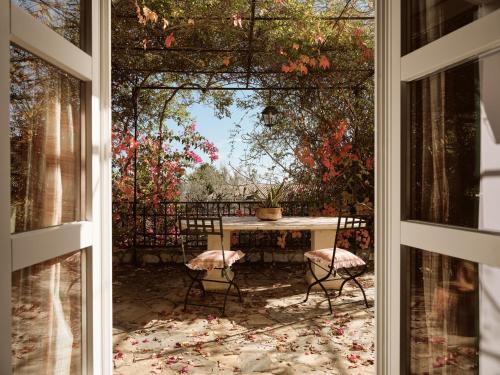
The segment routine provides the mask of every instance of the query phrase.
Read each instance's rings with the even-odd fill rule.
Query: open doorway
[[[112,26],[113,74],[113,159],[114,360],[115,374],[144,373],[246,373],[254,371],[274,373],[341,373],[355,369],[358,373],[374,373],[374,274],[373,270],[374,130],[374,13],[372,1],[293,1],[267,0],[180,2],[166,0],[135,2],[120,0],[113,2]],[[192,282],[185,266],[206,249],[217,248],[206,233],[186,239],[178,219],[221,218],[224,249],[239,254],[228,279],[238,284],[243,299],[212,296],[213,282]],[[353,256],[342,268],[339,262],[315,268],[322,261],[311,262],[307,252],[338,248]],[[263,204],[269,208],[281,208],[282,220],[257,222],[256,212]],[[362,225],[340,232],[337,218],[363,217]],[[216,308],[185,305],[185,301],[215,304]],[[307,288],[319,279],[324,282],[315,284],[306,303]],[[227,277],[217,266],[214,272]]]

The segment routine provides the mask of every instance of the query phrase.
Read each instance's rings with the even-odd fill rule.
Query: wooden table
[[[264,221],[252,216],[244,217],[223,217],[223,248],[230,251],[231,241],[231,232],[236,231],[290,231],[297,230],[306,231],[311,231],[311,249],[314,250],[333,247],[338,223],[338,217],[285,217],[277,221]],[[221,250],[221,245],[220,236],[208,236],[207,245],[207,250]],[[221,275],[220,271],[214,270],[210,272],[209,277],[219,279]],[[204,285],[208,289],[214,289],[218,286],[222,286],[223,284],[214,283],[208,284]],[[320,269],[315,269],[315,273],[319,276],[324,272]],[[309,282],[313,276],[308,274],[306,278]],[[335,287],[337,283],[332,282],[330,287]]]

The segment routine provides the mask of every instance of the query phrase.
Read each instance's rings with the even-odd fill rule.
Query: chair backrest
[[[222,255],[224,261],[223,236],[223,232],[222,217],[218,216],[209,217],[191,216],[179,216],[177,219],[179,231],[181,238],[181,247],[183,255],[184,263],[187,263],[186,250],[192,238],[194,238],[197,242],[200,236],[216,235],[220,236]]]
[[[364,229],[369,230],[370,224],[371,226],[372,216],[368,214],[340,214],[338,218],[337,227],[333,248],[333,254],[331,267],[333,268],[334,264],[336,251],[339,238],[342,232],[350,231],[354,231]]]

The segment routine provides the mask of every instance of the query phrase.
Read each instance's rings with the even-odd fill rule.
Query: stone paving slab
[[[366,309],[359,288],[348,284],[341,297],[333,299],[334,315],[329,314],[327,301],[320,292],[312,293],[307,303],[302,302],[305,296],[304,266],[295,264],[274,266],[269,264],[250,265],[246,264],[237,269],[237,281],[242,291],[244,301],[241,305],[236,299],[229,300],[225,317],[221,317],[220,310],[190,306],[184,313],[182,304],[188,280],[181,266],[156,265],[143,268],[120,266],[114,270],[114,375],[171,374],[336,374],[374,374],[374,307]],[[372,307],[374,297],[373,274],[360,278]],[[201,293],[195,291],[192,297],[201,299]],[[214,299],[220,302],[220,295]],[[209,294],[204,301],[211,299]]]

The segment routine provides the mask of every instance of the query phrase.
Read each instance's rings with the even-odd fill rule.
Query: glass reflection
[[[477,374],[478,364],[478,332],[477,327],[478,309],[477,267],[474,263],[417,249],[410,249],[411,274],[410,279],[410,341],[410,374]]]
[[[11,46],[11,90],[10,113],[11,169],[11,230],[16,232],[37,229],[74,221],[80,220],[81,178],[81,151],[80,100],[81,82],[16,46]]]
[[[82,251],[77,252],[34,265],[24,269],[14,272],[12,278],[12,369],[14,375],[29,374],[78,374],[82,372],[82,296],[82,259],[84,255]]]
[[[490,231],[500,231],[500,129],[500,107],[497,102],[500,95],[500,52],[476,61],[467,63],[410,83],[408,89],[410,98],[409,113],[409,186],[408,218],[438,223],[475,228]]]
[[[77,46],[81,46],[81,4],[80,0],[12,0],[12,4],[16,5],[27,11],[33,16],[48,26],[62,36],[70,41]]]
[[[404,274],[409,275],[407,280],[408,312],[406,316],[408,360],[406,372],[414,375],[435,374],[452,375],[494,374],[500,367],[500,291],[498,287],[500,280],[500,269],[420,249],[403,247],[408,257],[409,272]]]
[[[403,38],[403,54],[409,53],[454,31],[500,8],[500,0],[477,0],[473,1],[467,0],[408,0],[404,3],[406,10],[403,14],[402,27],[406,29],[406,38]]]

